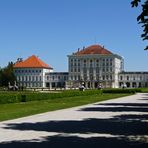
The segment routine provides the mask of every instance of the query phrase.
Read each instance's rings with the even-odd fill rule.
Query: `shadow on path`
[[[15,148],[29,148],[33,147],[38,148],[48,148],[46,147],[55,148],[94,148],[106,148],[110,147],[115,148],[144,148],[148,147],[148,139],[145,139],[145,135],[148,135],[148,114],[146,114],[148,110],[148,104],[140,103],[108,103],[103,104],[98,105],[104,105],[108,107],[99,107],[95,106],[90,108],[85,108],[78,112],[85,111],[98,111],[103,113],[108,111],[117,112],[121,112],[125,111],[129,114],[124,114],[110,118],[106,119],[99,119],[91,118],[80,121],[75,121],[71,120],[67,121],[52,121],[32,123],[11,124],[7,124],[6,129],[10,129],[24,131],[39,131],[54,132],[58,133],[57,135],[44,137],[41,142],[25,141],[14,141],[7,143],[0,143],[0,148],[10,148],[8,147]],[[91,137],[85,138],[87,137],[78,136],[82,134],[82,135],[87,134],[104,134],[113,135],[108,137],[102,136],[98,137],[98,136]],[[131,111],[141,112],[141,114],[130,114]]]
[[[146,103],[103,103],[99,104],[94,104],[97,106],[94,107],[87,107],[80,110],[83,111],[90,111],[88,112],[92,111],[107,112],[146,112],[147,114],[148,110],[148,104]],[[96,105],[100,105],[98,106]]]

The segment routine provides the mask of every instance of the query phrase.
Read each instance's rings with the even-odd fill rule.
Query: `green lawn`
[[[8,120],[26,116],[36,114],[45,112],[50,111],[67,108],[73,107],[96,102],[103,101],[109,99],[117,98],[120,97],[129,95],[131,94],[91,94],[93,95],[83,96],[78,96],[59,98],[55,99],[43,100],[33,101],[16,103],[2,104],[0,104],[0,121]]]

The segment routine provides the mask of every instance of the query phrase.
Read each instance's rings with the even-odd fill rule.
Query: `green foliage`
[[[4,68],[0,69],[0,86],[8,86],[9,81],[12,85],[16,79],[13,72],[13,62],[9,62],[8,64],[9,65]]]
[[[144,0],[146,1],[141,5],[142,9],[142,10],[141,14],[137,17],[137,21],[141,24],[142,24],[143,30],[143,34],[140,36],[144,39],[142,40],[148,40],[148,0]],[[132,7],[137,7],[138,5],[141,1],[142,0],[133,0],[131,3]],[[148,46],[146,46],[145,50],[148,50]]]
[[[104,93],[114,93],[112,94],[117,93],[125,93],[123,94],[128,93],[133,93],[133,94],[137,92],[141,92],[141,89],[135,88],[137,89],[105,89],[101,91]]]
[[[141,2],[141,0],[133,0],[131,3],[132,7],[137,7],[139,2]]]
[[[55,99],[60,98],[79,96],[85,96],[97,94],[97,95],[101,93],[101,91],[99,90],[88,90],[83,92],[78,90],[69,90],[67,91],[58,92],[50,93],[41,93],[25,92],[8,92],[0,93],[0,104],[12,103],[23,102],[33,101],[40,100],[51,100]]]
[[[5,92],[5,91],[0,93],[0,104],[15,103],[24,102],[35,101],[46,100],[50,100],[66,98],[74,97],[79,96],[85,96],[98,95],[102,95],[102,93],[119,94],[126,94],[130,93],[133,94],[137,92],[141,92],[143,91],[139,88],[134,88],[136,89],[112,89],[94,90],[85,90],[87,91],[72,90],[60,91],[47,93],[29,92]]]
[[[144,93],[148,93],[148,87],[146,88],[141,88],[143,94]]]

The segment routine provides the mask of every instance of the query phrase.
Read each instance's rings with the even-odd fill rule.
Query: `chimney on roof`
[[[85,46],[83,46],[83,51],[85,48]]]
[[[104,50],[104,45],[102,47]]]
[[[18,62],[22,62],[24,60],[22,58],[18,58],[17,61]]]
[[[78,53],[80,50],[80,48],[78,48]]]

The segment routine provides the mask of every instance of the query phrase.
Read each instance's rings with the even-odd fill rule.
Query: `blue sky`
[[[147,41],[143,41],[140,37],[142,30],[141,26],[137,23],[136,19],[142,8],[131,8],[130,4],[131,0],[0,0],[0,67],[6,66],[9,61],[15,62],[18,57],[22,57],[24,59],[34,54],[40,57],[41,59],[54,68],[54,71],[67,71],[68,67],[68,62],[67,55],[71,54],[84,46],[86,47],[95,44],[99,44],[105,46],[105,48],[124,57],[125,63],[125,70],[130,71],[148,71],[147,63],[148,52],[143,50]]]

